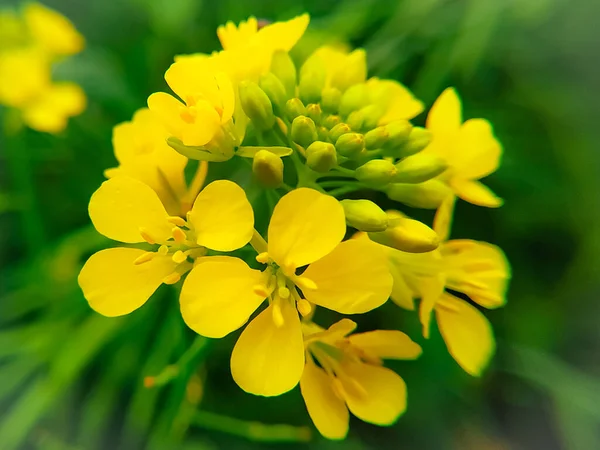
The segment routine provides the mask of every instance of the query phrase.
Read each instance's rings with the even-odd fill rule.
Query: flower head
[[[349,418],[348,410],[363,421],[384,426],[393,424],[404,412],[407,404],[406,385],[401,377],[389,369],[382,366],[382,359],[416,359],[421,353],[421,348],[402,332],[393,330],[381,330],[351,334],[357,324],[348,319],[343,319],[325,330],[311,323],[305,325],[305,342],[307,351],[306,364],[300,383],[301,392],[310,416],[320,433],[329,439],[343,439],[348,432]]]

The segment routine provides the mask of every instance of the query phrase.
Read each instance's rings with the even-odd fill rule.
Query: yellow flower
[[[13,47],[25,44],[27,40],[27,33],[24,22],[13,12],[8,10],[9,11],[0,11],[0,41],[2,44],[0,47],[0,52],[2,52]]]
[[[9,106],[19,108],[23,107],[43,94],[44,90],[50,85],[50,66],[45,55],[33,48],[16,48],[0,53],[0,103]]]
[[[91,307],[104,316],[117,316],[127,314],[142,306],[162,283],[173,284],[192,268],[192,260],[206,253],[206,248],[219,251],[232,251],[245,245],[251,239],[254,219],[252,208],[243,190],[233,182],[224,180],[212,182],[200,192],[186,220],[178,216],[169,216],[157,195],[149,186],[131,177],[119,176],[104,182],[91,198],[89,206],[90,217],[97,231],[111,239],[125,243],[145,243],[160,246],[151,252],[135,248],[111,248],[100,251],[90,257],[79,274],[78,282]]]
[[[449,185],[457,196],[466,201],[480,206],[493,207],[498,207],[502,205],[502,200],[478,180],[492,173],[498,168],[502,151],[501,145],[495,137],[490,123],[483,119],[470,119],[463,123],[461,102],[454,88],[448,88],[437,99],[429,112],[426,125],[433,135],[432,143],[422,152],[428,152],[439,156],[445,159],[449,167],[440,177]]]
[[[260,252],[256,260],[268,266],[263,272],[251,268],[242,260],[231,257],[210,258],[197,264],[188,276],[182,288],[180,304],[183,317],[188,326],[201,335],[214,338],[220,338],[243,326],[267,297],[270,305],[253,319],[241,334],[232,353],[231,368],[233,378],[241,388],[250,393],[267,396],[279,395],[292,389],[299,381],[304,365],[304,347],[298,310],[304,316],[311,312],[311,303],[346,314],[364,313],[383,304],[390,295],[392,280],[387,268],[385,257],[379,248],[358,240],[341,242],[346,230],[343,208],[336,199],[307,188],[301,188],[284,195],[275,207],[268,230],[268,244],[256,233],[251,243]],[[308,265],[300,275],[298,269]],[[297,288],[301,289],[304,299],[298,293]]]
[[[409,120],[415,117],[423,111],[424,107],[423,103],[419,100],[402,84],[394,80],[381,79],[373,77],[366,82],[369,98],[369,104],[374,105],[377,109],[380,115],[377,125],[385,125],[392,122],[400,120]]]
[[[401,377],[394,372],[382,366],[382,359],[416,359],[421,353],[421,348],[402,332],[393,330],[379,330],[349,335],[356,327],[356,323],[348,319],[342,319],[325,331],[313,323],[305,325],[305,339],[307,350],[306,364],[300,383],[301,392],[310,416],[320,433],[330,439],[342,439],[347,435],[349,424],[349,410],[357,417],[366,422],[383,426],[391,425],[405,412],[407,403],[406,385]]]
[[[173,215],[187,212],[181,203],[186,191],[184,172],[188,159],[171,148],[166,142],[169,134],[152,112],[143,107],[134,114],[132,121],[122,123],[114,127],[112,141],[115,155],[119,163],[117,168],[108,169],[104,174],[109,178],[125,175],[138,179],[152,188],[157,194],[168,212]]]
[[[319,59],[319,63],[323,65],[326,71],[325,88],[333,87],[343,92],[351,86],[365,82],[367,75],[366,53],[364,49],[356,49],[351,52],[347,52],[343,48],[331,46],[324,46],[317,49],[308,59]],[[312,63],[309,60],[308,64]]]
[[[78,32],[70,21],[65,17],[57,12],[38,3],[29,3],[24,10],[24,20],[32,39],[36,45],[52,56],[63,56],[72,55],[78,53],[83,49],[85,42],[83,36]]]

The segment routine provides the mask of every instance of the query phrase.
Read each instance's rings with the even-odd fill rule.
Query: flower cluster
[[[198,334],[217,339],[243,328],[231,355],[231,374],[244,391],[261,396],[278,396],[299,385],[310,416],[320,433],[331,439],[341,439],[348,433],[349,411],[367,423],[392,425],[406,409],[406,385],[400,376],[383,366],[384,359],[416,359],[422,348],[399,330],[379,330],[355,333],[356,322],[344,317],[327,328],[317,324],[315,312],[319,306],[343,315],[368,313],[391,299],[402,308],[414,311],[417,298],[424,337],[428,337],[433,312],[450,354],[468,374],[480,375],[495,351],[490,322],[465,297],[485,308],[502,307],[511,270],[501,250],[490,244],[467,240],[448,240],[456,198],[487,207],[499,207],[502,201],[478,180],[496,170],[502,150],[488,122],[480,118],[462,122],[460,101],[454,89],[445,90],[430,110],[425,128],[410,123],[425,107],[407,88],[395,81],[368,77],[364,50],[347,51],[333,47],[318,48],[298,69],[288,53],[308,28],[308,15],[260,27],[253,17],[237,26],[230,22],[216,31],[224,49],[209,55],[178,55],[164,77],[175,95],[158,92],[148,97],[148,109],[139,109],[131,121],[115,126],[112,143],[119,166],[105,171],[108,178],[92,196],[89,206],[90,217],[99,233],[130,246],[105,249],[91,256],[79,274],[79,283],[91,307],[107,317],[128,314],[142,306],[160,285],[182,282],[179,301],[183,321]],[[255,229],[254,209],[243,188],[229,179],[205,183],[209,166],[238,157],[251,158],[254,177],[271,199],[276,198],[265,233]],[[385,211],[369,199],[343,198],[350,192],[378,191],[409,206],[437,210],[432,228],[395,210]],[[185,176],[186,166],[197,170],[189,181]],[[254,258],[241,259],[252,247]]]
[[[11,10],[0,11],[0,104],[20,110],[22,122],[33,129],[50,133],[58,133],[66,127],[68,118],[80,114],[86,107],[86,97],[81,88],[72,82],[56,81],[52,80],[52,67],[62,59],[80,52],[84,46],[84,39],[67,19],[58,13],[38,3],[28,3],[19,15]]]

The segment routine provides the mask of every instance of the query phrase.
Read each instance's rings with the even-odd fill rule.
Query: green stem
[[[260,234],[258,231],[254,230],[253,236],[252,237],[250,241],[250,244],[255,250],[258,254],[262,253],[267,252],[268,248],[267,242],[265,240]]]
[[[195,425],[206,429],[218,431],[241,437],[256,442],[308,442],[311,438],[311,430],[307,427],[299,427],[282,424],[270,425],[252,421],[246,421],[206,411],[198,411],[191,422]]]
[[[359,190],[363,188],[363,186],[360,186],[352,185],[350,186],[344,186],[333,190],[328,192],[328,194],[335,197],[339,196]]]
[[[344,176],[352,178],[355,178],[355,171],[350,169],[345,168],[340,166],[337,166],[331,171],[334,172],[336,176]]]

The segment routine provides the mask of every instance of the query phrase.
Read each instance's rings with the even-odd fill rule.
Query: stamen
[[[157,253],[151,252],[145,252],[145,253],[141,255],[137,258],[134,261],[134,265],[139,265],[148,262],[152,260],[156,254]]]
[[[253,292],[258,295],[265,298],[269,295],[269,291],[267,287],[268,286],[260,285],[255,285],[253,288]]]
[[[344,394],[344,390],[341,381],[337,378],[332,376],[331,381],[331,386],[334,393],[340,400],[345,401]]]
[[[179,264],[187,260],[187,254],[180,250],[179,250],[175,252],[172,257],[173,262]]]
[[[174,240],[178,243],[183,243],[186,239],[187,238],[185,233],[181,228],[175,227],[171,230]]]
[[[187,225],[186,221],[182,218],[178,216],[170,216],[167,220],[171,223],[179,227],[183,227]]]
[[[290,292],[288,288],[286,287],[280,287],[278,290],[278,294],[281,298],[285,299],[289,298],[290,294]]]
[[[301,299],[297,301],[297,309],[303,317],[304,317],[308,316],[311,312],[312,311],[312,307],[310,303],[305,299]]]
[[[274,302],[272,306],[272,317],[275,324],[277,328],[280,328],[284,326],[285,322],[281,309],[279,302]]]
[[[175,272],[172,273],[164,278],[163,278],[162,282],[169,285],[177,283],[181,278],[181,276],[179,273]]]
[[[269,261],[269,256],[268,252],[262,252],[256,256],[256,261],[263,264],[267,264]]]
[[[317,284],[312,280],[306,277],[295,277],[293,281],[303,290],[307,289],[312,290],[318,289],[317,288]]]
[[[169,251],[168,246],[167,246],[163,244],[163,245],[160,246],[157,253],[162,256],[166,256],[167,255]]]
[[[141,236],[147,243],[152,244],[156,244],[156,242],[149,233],[147,229],[143,227],[139,227],[139,232]]]

